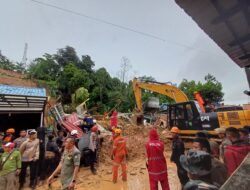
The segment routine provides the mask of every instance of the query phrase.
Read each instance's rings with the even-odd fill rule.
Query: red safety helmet
[[[96,125],[92,127],[91,130],[93,132],[97,132],[98,128]]]

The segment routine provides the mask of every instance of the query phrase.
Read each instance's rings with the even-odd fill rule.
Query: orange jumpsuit
[[[117,181],[118,173],[118,168],[120,164],[122,167],[122,180],[125,181],[127,180],[126,165],[126,154],[127,156],[126,140],[121,136],[119,136],[115,138],[114,141],[112,154],[114,159],[113,166],[113,182],[115,182]]]
[[[7,135],[4,139],[5,142],[12,142],[14,140],[14,136],[10,135],[8,137]]]

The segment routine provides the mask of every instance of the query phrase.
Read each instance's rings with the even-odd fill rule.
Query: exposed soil
[[[20,73],[19,73],[12,71],[11,71],[0,69],[0,84],[11,85],[20,86],[33,87],[37,87],[37,84],[34,82],[30,80],[25,78],[25,76]]]

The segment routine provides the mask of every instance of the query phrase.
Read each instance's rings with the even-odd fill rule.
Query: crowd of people
[[[61,182],[62,190],[74,189],[76,182],[80,166],[90,166],[91,173],[96,174],[96,166],[102,141],[98,127],[95,120],[87,113],[81,125],[83,135],[78,139],[78,130],[72,130],[70,134],[60,130],[57,135],[52,133],[46,134],[45,128],[40,128],[29,130],[21,130],[18,138],[14,138],[15,129],[11,128],[5,132],[0,132],[0,172],[0,190],[4,190],[23,189],[25,183],[29,182],[29,186],[34,190],[40,181],[45,181],[46,179],[49,186],[59,177]],[[223,128],[219,128],[215,130],[221,140],[220,144],[209,138],[208,132],[202,131],[197,133],[190,150],[186,151],[184,143],[180,137],[180,130],[176,127],[171,127],[172,141],[172,152],[170,161],[176,164],[177,170],[177,175],[181,184],[181,188],[185,190],[199,190],[203,189],[214,190],[219,189],[238,167],[250,151],[249,136],[249,126],[241,129],[237,129],[233,127]],[[149,139],[145,146],[146,158],[146,165],[148,170],[150,189],[157,190],[159,182],[163,190],[170,190],[168,175],[167,162],[164,153],[164,144],[160,139],[156,129],[152,128],[149,134]],[[121,165],[122,173],[122,181],[127,182],[127,169],[126,162],[128,155],[128,151],[126,145],[126,139],[122,135],[122,131],[117,125],[117,116],[111,119],[112,140],[113,146],[111,153],[111,158],[113,161],[113,183],[117,183],[118,179],[118,169]]]
[[[96,170],[95,166],[98,161],[98,155],[102,140],[95,120],[87,113],[80,126],[84,134],[78,139],[78,130],[72,130],[70,133],[63,130],[60,131],[56,134],[50,131],[46,131],[46,127],[40,127],[36,129],[28,130],[19,130],[19,138],[15,138],[15,128],[10,128],[5,132],[0,132],[0,190],[6,190],[23,189],[26,183],[29,183],[30,189],[35,189],[39,183],[48,182],[49,186],[60,174],[60,179],[62,183],[62,189],[74,189],[76,177],[80,166],[90,166],[92,173],[96,175]]]
[[[218,190],[241,164],[244,159],[250,152],[250,132],[249,134],[250,127],[247,126],[241,129],[237,129],[233,127],[223,128],[217,128],[215,131],[221,140],[220,144],[213,140],[206,131],[201,131],[197,132],[196,136],[193,140],[191,149],[186,152],[184,143],[180,137],[180,130],[176,127],[171,127],[172,141],[172,153],[170,159],[170,161],[176,164],[177,170],[177,175],[181,184],[181,190]],[[158,190],[158,183],[160,183],[162,190],[170,190],[170,187],[168,177],[167,163],[164,154],[164,143],[160,140],[156,129],[152,128],[149,134],[149,139],[145,146],[146,152],[146,165],[148,170],[150,189],[153,190]],[[121,129],[114,129],[114,144],[112,156],[112,160],[114,157],[113,176],[113,182],[117,183],[117,169],[120,164],[122,168],[122,180],[127,181],[126,166],[126,156],[127,158],[126,140],[121,135]]]
[[[182,141],[179,136],[179,129],[176,127],[172,127],[171,132],[173,138],[172,145],[172,150],[171,161],[175,163],[177,167],[177,172],[183,190],[198,190],[203,189],[214,190],[219,189],[240,165],[246,156],[249,154],[250,150],[249,126],[245,126],[244,128],[238,129],[233,127],[223,128],[218,128],[214,131],[218,134],[218,136],[221,140],[220,146],[216,141],[210,139],[207,131],[197,132],[196,137],[193,141],[191,149],[185,153],[184,143]],[[170,188],[163,188],[164,190],[168,190]]]

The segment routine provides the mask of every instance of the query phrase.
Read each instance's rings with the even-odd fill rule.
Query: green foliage
[[[193,100],[194,98],[194,92],[199,90],[197,89],[200,88],[202,85],[199,81],[197,85],[196,82],[194,80],[188,81],[187,79],[183,79],[179,86],[179,87],[187,96],[190,100]]]
[[[66,48],[62,48],[57,51],[57,54],[54,55],[55,59],[60,66],[60,67],[64,67],[68,65],[69,64],[73,64],[77,66],[78,66],[79,62],[80,62],[79,57],[78,57],[74,48],[69,46],[64,47]]]
[[[89,74],[84,70],[79,69],[73,64],[70,64],[66,65],[63,71],[59,77],[57,81],[58,83],[58,87],[59,89],[65,97],[63,97],[63,101],[66,103],[72,102],[71,101],[71,94],[77,90],[78,88],[83,87],[87,89],[88,89],[92,82],[89,78]]]
[[[193,100],[194,98],[194,93],[195,91],[199,91],[201,94],[201,95],[206,102],[207,103],[218,103],[224,100],[223,99],[224,94],[222,91],[222,85],[215,77],[210,74],[209,74],[205,76],[205,83],[199,82],[197,83],[193,80],[189,81],[186,79],[182,79],[184,80],[180,83],[179,88],[187,95],[190,100]]]
[[[23,64],[21,63],[14,63],[9,60],[6,56],[2,55],[1,50],[0,52],[0,68],[7,70],[15,71],[20,73],[24,71],[25,69]]]
[[[14,70],[17,72],[22,73],[26,72],[25,71],[25,67],[23,63],[16,63],[15,66]]]
[[[88,55],[84,55],[86,56],[82,56],[82,58],[81,62],[80,62],[77,64],[78,68],[83,69],[90,73],[94,72],[93,71],[93,68],[95,65],[90,56]]]
[[[58,85],[56,81],[49,81],[41,80],[37,80],[37,83],[39,87],[42,87],[47,89],[48,90],[48,94],[52,97],[56,98],[59,94],[58,87]]]
[[[112,79],[109,74],[106,70],[105,68],[101,68],[94,72],[93,79],[94,83],[93,84],[90,93],[90,100],[89,102],[90,106],[97,106],[98,108],[101,112],[106,111],[106,108],[107,110],[109,106],[105,104],[108,102],[108,93],[110,89],[111,91],[111,83]]]
[[[81,87],[77,89],[73,95],[72,93],[72,103],[77,104],[83,103],[82,102],[87,100],[89,98],[89,94],[87,89],[83,87]]]
[[[60,69],[60,67],[55,60],[53,56],[49,54],[45,54],[42,58],[38,58],[33,61],[30,65],[28,71],[28,76],[31,78],[39,79],[40,80],[55,81],[59,75]]]
[[[37,80],[39,86],[46,88],[51,96],[56,97],[60,95],[65,106],[66,112],[74,111],[76,105],[87,99],[89,96],[88,108],[97,107],[97,112],[101,113],[108,111],[115,107],[122,112],[128,112],[133,111],[135,104],[135,100],[132,85],[132,81],[127,82],[123,82],[116,77],[112,78],[105,68],[94,69],[95,64],[89,55],[83,55],[79,57],[73,47],[67,46],[64,48],[59,49],[55,54],[46,54],[41,57],[37,58],[32,62],[27,70],[28,77]],[[208,101],[218,102],[222,101],[223,96],[221,83],[216,80],[216,78],[211,75],[207,75],[205,78],[206,82],[205,83],[183,80],[179,87],[185,92],[190,99],[193,99],[193,91],[200,91],[205,100]],[[0,68],[22,72],[24,68],[21,63],[14,64],[0,53]],[[153,96],[159,98],[161,103],[171,103],[174,101],[163,95],[143,90],[142,100],[144,101]],[[156,81],[152,76],[143,76],[139,79],[146,81]],[[127,72],[127,64],[123,68],[123,72]]]

